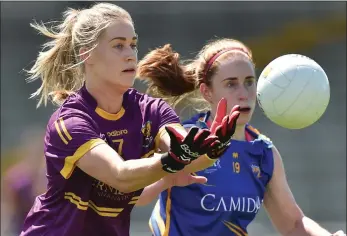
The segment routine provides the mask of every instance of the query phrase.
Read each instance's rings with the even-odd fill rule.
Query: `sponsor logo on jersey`
[[[259,178],[261,177],[261,171],[259,166],[254,164],[251,164],[252,171],[258,179]]]
[[[107,136],[112,137],[124,135],[128,134],[128,130],[127,129],[124,129],[120,130],[114,130],[110,132],[107,132]]]
[[[262,205],[262,201],[260,197],[259,196],[251,197],[234,197],[218,196],[215,194],[210,193],[203,196],[200,201],[201,208],[205,211],[214,212],[212,211],[221,212],[238,212],[253,213],[257,213]]]
[[[153,140],[153,138],[151,134],[151,125],[152,125],[151,121],[148,121],[144,123],[141,129],[141,132],[144,138],[143,145],[143,147],[148,148],[151,144]]]

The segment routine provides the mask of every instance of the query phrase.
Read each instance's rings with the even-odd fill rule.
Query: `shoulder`
[[[150,96],[150,95],[143,93],[140,92],[133,88],[131,88],[124,94],[124,98],[129,105],[129,103],[138,104],[141,109],[151,108],[166,107],[170,107],[163,99],[159,98],[155,98]],[[154,109],[154,111],[158,110],[159,109]]]
[[[53,113],[49,120],[48,125],[49,128],[53,128],[57,126],[58,125],[65,125],[65,127],[74,127],[78,126],[82,124],[87,124],[92,126],[92,127],[96,126],[96,125],[91,116],[86,112],[79,109],[78,109],[62,106]]]
[[[275,165],[274,159],[275,159],[274,155],[275,155],[273,150],[274,146],[271,140],[257,129],[247,123],[246,128],[246,134],[250,135],[254,139],[250,142],[251,144],[247,150],[248,153],[251,154],[251,158],[256,158],[252,160],[257,160],[253,165],[256,167],[260,167],[261,172],[260,177],[261,182],[266,186],[271,179],[274,171],[274,163]]]
[[[166,102],[160,98],[155,98],[145,94],[139,92],[135,89],[129,89],[123,98],[127,100],[126,104],[132,103],[139,108],[140,112],[142,113],[142,117],[146,120],[150,119],[159,122],[160,124],[167,123],[180,123],[178,116],[172,107]]]
[[[87,108],[83,103],[77,102],[69,99],[60,107],[53,113],[49,120],[46,131],[46,137],[52,142],[56,140],[63,143],[68,144],[73,137],[76,138],[82,136],[86,136],[91,135],[95,138],[99,132],[98,130],[98,126],[91,116]]]
[[[245,128],[246,133],[252,137],[253,141],[258,141],[264,144],[267,148],[271,148],[273,147],[273,143],[270,138],[265,135],[262,133],[257,129],[251,125],[249,124],[247,124]]]

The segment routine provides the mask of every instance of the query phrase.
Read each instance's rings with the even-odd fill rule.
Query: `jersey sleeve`
[[[158,125],[158,132],[155,138],[155,146],[158,147],[159,145],[160,139],[167,133],[164,127],[169,125],[172,126],[176,128],[185,130],[183,126],[181,125],[180,120],[174,109],[169,106],[165,101],[160,100],[159,104],[158,105],[158,114],[159,118],[157,119],[159,120]]]
[[[96,146],[106,142],[101,138],[96,126],[87,118],[82,115],[70,115],[68,116],[63,116],[59,117],[48,126],[45,141],[45,156],[46,156],[48,165],[52,165],[54,170],[58,171],[66,180],[70,177],[75,167],[77,161],[87,152]]]

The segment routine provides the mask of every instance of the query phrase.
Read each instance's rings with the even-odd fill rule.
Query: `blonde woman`
[[[165,184],[165,176],[169,176],[176,172],[185,177],[179,184],[205,183],[207,178],[191,176],[190,172],[206,168],[225,151],[235,130],[235,122],[239,114],[238,111],[226,116],[222,123],[218,121],[216,130],[211,132],[206,129],[191,128],[188,133],[179,124],[179,118],[166,102],[140,93],[132,88],[137,67],[137,37],[131,17],[124,9],[112,4],[98,3],[90,8],[81,10],[68,9],[64,14],[64,22],[56,27],[52,32],[42,25],[33,25],[38,31],[52,39],[46,44],[29,73],[29,81],[41,78],[42,85],[33,96],[40,96],[39,104],[46,104],[49,98],[60,106],[49,119],[46,131],[44,152],[46,160],[48,184],[47,192],[37,197],[24,223],[21,236],[35,235],[94,236],[114,235],[123,236],[129,235],[130,219],[131,210],[139,199]],[[158,148],[164,153],[154,155]]]

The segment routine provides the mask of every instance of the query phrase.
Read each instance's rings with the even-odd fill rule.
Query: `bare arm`
[[[281,234],[285,236],[329,236],[333,235],[318,225],[317,223],[305,216],[301,209],[297,204],[289,187],[287,182],[281,157],[277,149],[274,146],[273,150],[274,160],[274,172],[264,197],[264,205],[274,225]]]
[[[142,159],[124,161],[118,154],[116,151],[106,144],[100,144],[87,152],[83,157],[79,159],[76,165],[83,171],[89,175],[125,193],[135,191],[145,187],[155,182],[169,173],[162,170],[161,155],[156,155],[155,157]]]
[[[170,187],[163,179],[161,179],[156,182],[150,185],[146,186],[140,197],[136,203],[136,206],[145,206],[149,204],[154,200],[158,198],[159,194]]]

